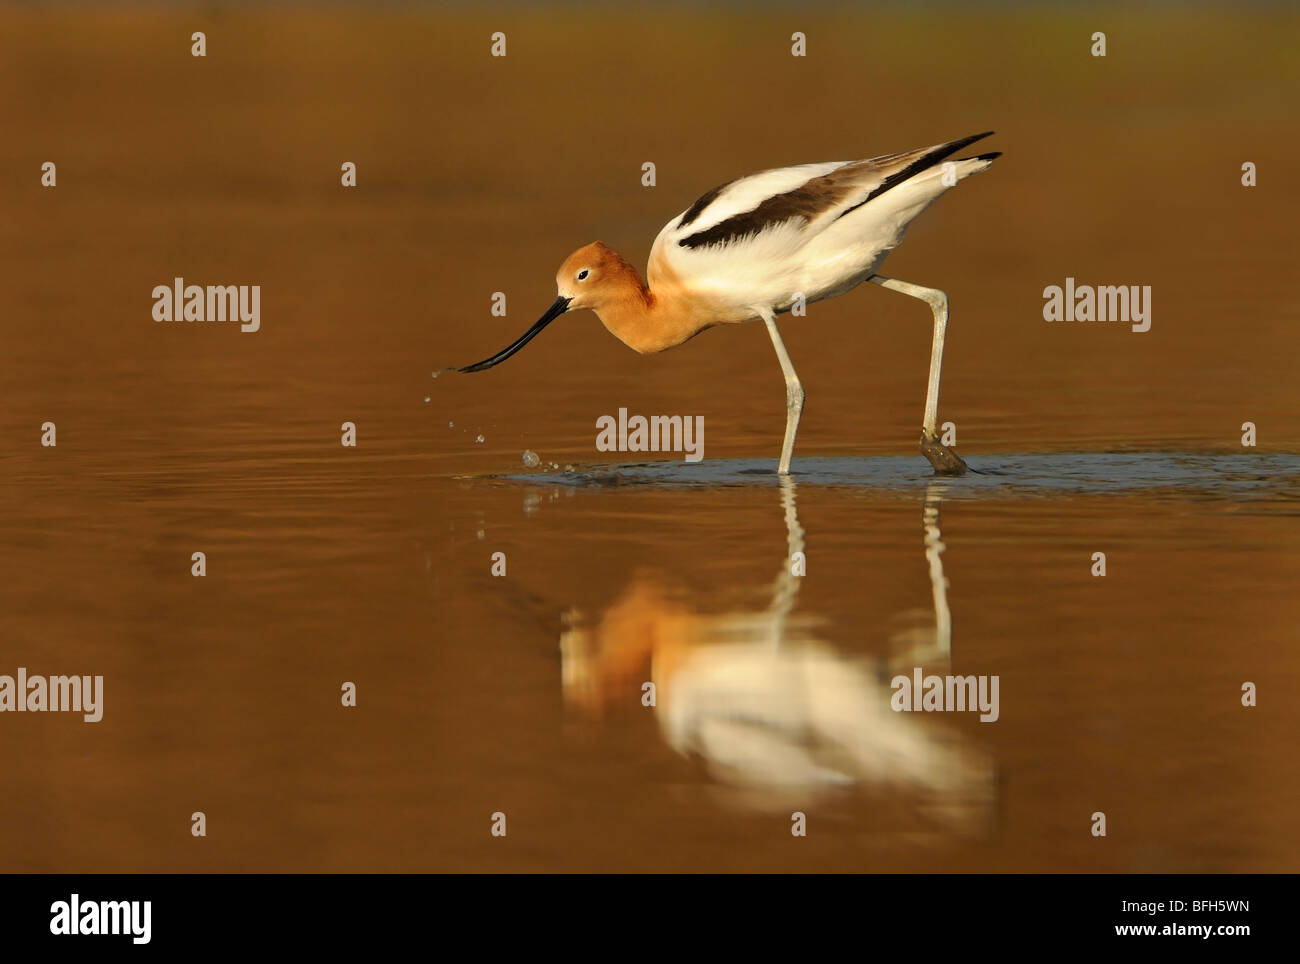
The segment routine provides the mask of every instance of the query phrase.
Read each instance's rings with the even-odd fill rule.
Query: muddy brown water
[[[52,713],[0,714],[0,869],[25,871],[456,870],[1295,870],[1299,459],[1294,224],[1295,15],[1278,10],[1112,12],[1106,60],[1086,56],[1095,16],[1004,7],[959,11],[774,11],[555,12],[115,7],[0,7],[2,394],[0,430],[0,672],[103,674],[103,721]],[[940,411],[978,475],[936,483],[915,451],[931,326],[924,305],[870,286],[781,322],[809,396],[790,486],[775,479],[785,399],[762,327],[716,329],[663,356],[637,357],[583,313],[559,321],[516,358],[482,375],[430,374],[504,348],[552,301],[554,269],[570,250],[599,236],[641,265],[660,225],[715,183],[763,167],[900,150],[992,127],[1004,157],[923,214],[885,273],[947,289],[953,309]],[[261,284],[261,331],[152,321],[151,290],[179,275],[196,284]],[[1153,328],[1043,322],[1042,288],[1065,281],[1153,286]],[[999,715],[888,712],[889,679],[918,665],[927,672],[999,677]],[[595,450],[596,419],[619,412],[704,417],[705,460]],[[806,60],[786,56],[794,28],[811,38]],[[507,59],[487,57],[490,33],[508,32]],[[208,31],[209,57],[189,56],[191,30]],[[343,160],[358,164],[358,188],[338,185]],[[1259,187],[1240,186],[1242,162],[1258,164]],[[340,706],[342,681],[357,683],[358,707]],[[57,162],[57,188],[39,186],[45,160]],[[207,814],[208,837],[190,836],[192,812]],[[1258,685],[1259,706],[1240,706],[1244,681]],[[494,291],[507,292],[507,317],[489,314]],[[356,423],[358,446],[340,446],[342,422]],[[794,810],[807,814],[808,836],[790,836]],[[643,162],[657,163],[657,187],[640,186]],[[1244,421],[1258,425],[1258,446],[1241,447]],[[190,576],[193,552],[207,553],[207,576]],[[45,421],[57,424],[57,447],[39,445]],[[1093,812],[1107,814],[1108,836],[1090,834]]]

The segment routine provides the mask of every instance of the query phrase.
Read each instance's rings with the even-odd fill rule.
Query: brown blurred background
[[[885,154],[993,128],[1001,160],[926,211],[883,271],[948,291],[952,306],[941,408],[971,464],[1003,454],[1119,451],[1240,455],[1242,422],[1259,425],[1259,453],[1295,453],[1300,444],[1294,279],[1296,12],[1268,5],[791,7],[150,5],[0,5],[0,325],[0,672],[104,674],[105,720],[92,726],[66,714],[0,715],[0,870],[1296,870],[1295,481],[1246,502],[1229,489],[950,499],[942,509],[957,671],[1002,674],[1002,720],[939,722],[998,763],[998,808],[990,829],[958,835],[896,812],[880,789],[809,803],[810,837],[791,839],[788,819],[719,802],[715,778],[673,752],[636,702],[595,722],[564,701],[558,643],[564,611],[603,612],[646,572],[696,613],[760,611],[787,549],[780,495],[774,487],[594,487],[501,480],[530,448],[548,464],[619,462],[593,449],[600,414],[703,414],[708,458],[776,462],[784,422],[779,370],[761,325],[710,331],[664,356],[637,357],[584,312],[558,322],[516,358],[483,376],[429,375],[504,348],[554,299],[554,269],[573,248],[599,237],[642,267],[658,228],[714,184],[771,166]],[[922,304],[869,286],[781,324],[809,397],[795,457],[912,455],[924,397],[930,322]],[[882,659],[897,622],[932,605],[921,531],[924,462],[909,491],[802,485],[797,498],[811,563],[797,604],[846,659]],[[151,290],[179,275],[194,284],[261,284],[261,330],[153,322]],[[1153,328],[1043,322],[1042,289],[1065,280],[1153,286]],[[1266,695],[1248,712],[1236,696],[1248,678]],[[340,681],[358,682],[358,708],[339,707]],[[1105,581],[1087,574],[1098,548],[1112,559]],[[1110,836],[1088,834],[1092,811],[1108,812]],[[489,836],[489,814],[507,813],[509,837]],[[189,814],[207,813],[209,837],[190,837]],[[339,446],[341,422],[357,423],[358,448]],[[193,551],[208,553],[208,577],[190,577]],[[507,33],[507,57],[488,56],[493,31]],[[39,446],[42,422],[57,423],[57,448]],[[508,576],[488,574],[493,551],[508,554]],[[357,164],[357,188],[339,186],[342,162]],[[489,315],[494,291],[508,294],[508,317]],[[40,186],[42,162],[57,163],[57,188]],[[789,56],[793,31],[807,34],[808,56]],[[193,31],[206,32],[207,57],[190,56]],[[1240,185],[1244,161],[1258,165],[1258,187]],[[1107,57],[1088,54],[1096,30],[1107,33]],[[641,186],[643,162],[657,164],[657,187]]]

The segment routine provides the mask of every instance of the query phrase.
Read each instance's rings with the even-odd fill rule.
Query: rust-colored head
[[[613,249],[598,240],[574,251],[562,264],[556,276],[559,297],[568,298],[570,309],[587,308],[597,311],[613,302],[629,298],[643,298],[644,286],[635,269]]]
[[[644,349],[629,340],[628,326],[612,327],[610,319],[614,317],[627,318],[629,308],[644,311],[651,301],[648,290],[634,268],[610,247],[598,241],[578,249],[565,260],[557,274],[558,297],[537,322],[510,346],[487,359],[460,369],[464,372],[476,372],[488,369],[511,357],[559,316],[573,308],[589,308],[600,314],[603,322],[618,337],[639,351]]]

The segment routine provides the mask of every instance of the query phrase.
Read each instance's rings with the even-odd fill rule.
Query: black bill
[[[482,371],[492,367],[507,359],[516,353],[553,321],[568,310],[571,299],[560,295],[538,321],[511,345],[494,355],[482,361],[459,369],[463,373]]]

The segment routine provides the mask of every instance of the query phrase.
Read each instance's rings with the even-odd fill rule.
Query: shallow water
[[[807,11],[818,56],[753,74],[753,49],[792,29],[777,12],[732,21],[669,9],[651,24],[584,16],[575,50],[572,23],[517,11],[509,70],[486,75],[479,50],[419,38],[496,30],[476,13],[224,10],[218,30],[232,58],[160,54],[192,29],[184,14],[150,6],[128,13],[2,8],[0,81],[15,89],[43,76],[46,92],[17,102],[0,157],[18,169],[63,157],[58,192],[0,179],[5,398],[0,425],[0,672],[104,674],[104,721],[33,712],[0,716],[0,870],[995,870],[1233,871],[1297,869],[1297,606],[1300,408],[1295,379],[1297,306],[1286,252],[1300,186],[1276,172],[1252,195],[1235,185],[1242,152],[1293,156],[1294,15],[1195,13],[1200,29],[1170,30],[1168,16],[1115,15],[1129,50],[1099,70],[1064,53],[1094,18],[1080,13],[946,12],[942,58],[924,15]],[[503,367],[479,375],[430,374],[509,344],[554,297],[552,273],[567,251],[600,235],[640,263],[659,225],[720,179],[765,166],[905,148],[990,127],[1005,158],[925,214],[889,265],[891,274],[946,287],[953,304],[941,407],[974,473],[937,481],[915,450],[930,333],[925,307],[877,289],[856,291],[781,324],[809,396],[790,482],[774,474],[784,417],[779,371],[761,326],[710,331],[664,356],[636,357],[585,314],[563,319]],[[262,283],[264,326],[255,334],[153,323],[149,290],[179,273],[201,282]],[[1040,291],[1068,275],[1156,286],[1152,331],[1044,324]],[[595,420],[622,407],[639,414],[700,414],[708,428],[703,462],[595,450]],[[923,672],[999,677],[999,715],[889,712],[892,677]],[[591,70],[608,79],[585,100],[609,131],[599,150],[553,125]],[[846,136],[832,90],[846,82],[874,107],[868,130]],[[200,112],[218,140],[180,138],[157,151],[158,120]],[[362,186],[341,197],[334,172],[355,152]],[[662,72],[662,62],[707,64],[710,75]],[[659,187],[639,186],[640,163],[659,161]],[[626,90],[658,90],[625,117]],[[208,838],[190,836],[190,813],[207,813]],[[508,317],[488,313],[496,290],[509,292]],[[45,420],[57,422],[58,447],[38,445]],[[808,837],[790,836],[791,812],[807,814]],[[358,707],[340,706],[342,682],[357,683]],[[357,425],[357,448],[339,445],[343,421]],[[1241,446],[1244,421],[1258,424],[1259,446]],[[1244,681],[1258,685],[1259,706],[1241,707]],[[1094,811],[1107,813],[1107,838],[1090,834]],[[191,576],[193,552],[207,553],[207,576]],[[635,48],[602,43],[635,28]]]
[[[945,498],[1083,494],[1167,489],[1181,498],[1235,499],[1254,498],[1286,500],[1300,498],[1300,457],[1287,455],[1228,456],[1169,453],[1064,453],[1056,454],[999,454],[968,460],[968,472],[961,477],[937,478],[927,464],[913,456],[854,458],[800,457],[794,470],[799,485],[837,486],[908,492],[922,487]],[[569,465],[562,471],[544,469],[532,474],[510,474],[501,477],[510,482],[544,482],[574,486],[612,486],[645,485],[693,488],[763,484],[780,485],[781,479],[770,461],[714,460],[698,464],[666,461],[596,466]]]
[[[608,465],[518,478],[402,473],[395,458],[361,454],[345,468],[324,456],[260,454],[252,445],[156,471],[103,466],[71,481],[50,466],[15,486],[26,511],[0,528],[6,560],[7,625],[28,667],[105,673],[107,711],[95,727],[36,713],[8,719],[7,771],[32,793],[7,798],[8,814],[33,832],[9,841],[10,866],[25,868],[446,868],[1199,869],[1288,867],[1294,704],[1284,697],[1296,660],[1285,640],[1294,621],[1296,458],[1162,455],[970,456],[989,475],[934,481],[920,457],[799,460],[795,479],[782,484],[764,461]],[[968,714],[884,714],[891,675],[925,672],[1000,676],[1000,718],[987,724]],[[222,823],[223,847],[194,854],[183,825],[193,808]],[[485,826],[497,809],[509,815],[510,846],[496,847]],[[794,850],[786,828],[792,811],[808,813],[812,834]],[[1104,850],[1085,831],[1098,808],[1113,822]],[[360,707],[342,711],[336,694],[342,679],[359,683]],[[1237,691],[1247,678],[1264,694],[1260,708],[1242,710]],[[188,575],[193,548],[209,553],[206,579]],[[655,710],[640,705],[642,683],[663,687]],[[806,552],[806,576],[788,577],[794,550]],[[181,833],[162,837],[158,826],[181,813]],[[1106,552],[1106,578],[1091,576],[1095,551]],[[506,576],[491,575],[494,552],[506,553]],[[50,579],[74,562],[85,578]]]

